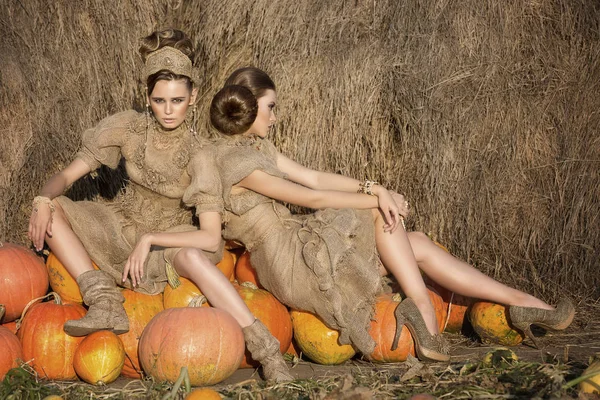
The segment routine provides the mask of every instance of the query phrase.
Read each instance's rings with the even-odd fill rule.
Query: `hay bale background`
[[[446,0],[324,2],[317,0],[274,2],[269,1],[135,2],[125,0],[116,9],[94,0],[83,3],[57,0],[46,13],[47,3],[36,0],[25,3],[10,0],[0,6],[1,61],[0,104],[0,202],[1,239],[24,243],[31,200],[45,180],[71,160],[78,146],[80,133],[106,115],[143,104],[138,75],[141,63],[137,55],[138,40],[157,27],[178,26],[192,35],[199,48],[197,61],[205,73],[201,102],[203,109],[226,76],[236,67],[253,64],[268,70],[279,86],[278,125],[273,140],[282,152],[311,167],[343,173],[361,179],[369,177],[406,194],[415,210],[409,226],[431,233],[455,254],[495,277],[554,301],[562,288],[574,295],[599,296],[599,221],[600,113],[600,6],[595,2],[556,0],[450,2]],[[112,195],[119,186],[120,173],[103,170],[104,179],[79,183],[69,194],[76,198]]]

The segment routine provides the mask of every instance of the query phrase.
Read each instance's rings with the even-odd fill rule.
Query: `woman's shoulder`
[[[103,129],[115,129],[132,130],[136,131],[144,129],[146,125],[146,114],[138,112],[134,110],[126,110],[108,116],[101,120],[97,127]]]

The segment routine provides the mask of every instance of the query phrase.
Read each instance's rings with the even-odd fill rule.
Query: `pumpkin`
[[[235,268],[235,278],[240,284],[244,282],[251,282],[259,288],[263,289],[263,288],[259,281],[258,276],[256,271],[252,265],[250,259],[250,252],[246,251],[238,258]]]
[[[288,348],[285,352],[285,355],[290,355],[288,356],[300,358],[300,353],[297,349],[297,347],[294,343],[294,339],[290,341],[290,345]]]
[[[292,310],[290,313],[292,321],[294,336],[296,343],[303,354],[318,364],[329,365],[341,364],[355,355],[355,349],[350,345],[340,345],[338,342],[339,335],[338,331],[328,328],[319,317],[309,312],[296,310]]]
[[[597,353],[596,356],[590,357],[590,361],[589,365],[583,373],[582,376],[590,376],[584,380],[579,383],[579,388],[580,392],[585,393],[595,393],[600,394],[600,353]]]
[[[428,291],[429,296],[436,314],[436,320],[437,318],[439,332],[442,333],[446,324],[447,314],[447,309],[444,304],[444,302],[441,296],[436,289],[430,286],[426,286]]]
[[[76,304],[63,304],[58,294],[52,292],[45,297],[53,297],[55,301],[34,304],[24,312],[18,334],[23,350],[24,360],[31,361],[31,365],[40,377],[55,380],[75,380],[77,377],[73,367],[73,359],[76,348],[84,337],[73,337],[66,334],[63,329],[64,323],[69,320],[82,318],[86,314],[86,310],[83,306]]]
[[[16,335],[17,331],[17,321],[13,321],[11,322],[5,323],[0,325],[1,326],[7,329],[11,332]]]
[[[376,347],[369,357],[372,361],[381,362],[396,362],[405,361],[410,353],[414,357],[415,355],[414,341],[407,327],[403,325],[400,337],[398,342],[398,346],[395,350],[391,350],[396,331],[396,318],[394,313],[396,308],[402,299],[400,294],[385,294],[378,296],[375,306],[375,313],[371,321],[369,333],[376,343]]]
[[[163,294],[164,295],[163,299],[164,309],[180,307],[187,307],[193,299],[199,296],[203,296],[199,288],[191,281],[180,276],[180,286],[174,289],[169,285],[166,286]],[[210,306],[207,302],[202,305],[208,307]]]
[[[123,376],[136,379],[142,378],[142,371],[138,357],[138,345],[139,339],[145,327],[155,315],[164,309],[163,304],[163,294],[149,295],[133,291],[128,289],[121,290],[125,300],[123,305],[127,314],[129,321],[129,331],[118,336],[123,344],[126,356],[125,361],[121,373]]]
[[[116,380],[120,374],[125,360],[125,350],[121,341],[117,335],[112,332],[105,330],[94,332],[85,337],[75,351],[73,363],[74,370],[81,379],[88,383],[96,385],[107,384]]]
[[[230,314],[219,309],[202,307],[169,308],[159,313],[148,323],[141,336],[139,343],[140,364],[145,372],[156,380],[174,382],[178,377],[182,367],[187,366],[191,385],[196,386],[213,385],[231,376],[238,368],[243,358],[245,346],[244,337],[240,326]]]
[[[30,250],[22,246],[9,243],[0,242],[0,305],[4,305],[5,309],[5,315],[0,321],[4,323],[13,321],[20,317],[27,304],[32,300],[45,295],[48,290],[48,275],[43,260]]]
[[[224,249],[222,258],[220,262],[216,264],[219,269],[230,281],[234,281],[234,268],[235,266],[234,257],[231,252],[226,249]]]
[[[516,345],[522,342],[524,338],[520,332],[512,328],[507,318],[508,316],[507,307],[504,305],[483,301],[478,301],[473,303],[469,312],[469,319],[473,328],[484,343],[490,343],[499,344],[507,346],[511,346]]]
[[[2,381],[9,370],[19,366],[19,360],[23,360],[23,354],[21,344],[16,335],[7,328],[0,326],[0,349],[2,349],[0,352],[0,381]],[[0,320],[4,314],[4,307],[0,305]]]
[[[189,393],[183,400],[218,400],[222,399],[221,395],[217,392],[211,389],[207,388],[200,388],[202,389],[197,389]]]
[[[425,275],[424,278],[426,285],[434,289],[442,298],[444,307],[446,311],[446,318],[445,323],[441,331],[446,332],[457,333],[461,332],[464,324],[468,322],[468,318],[464,318],[468,315],[468,309],[475,300],[474,298],[469,297],[457,294],[435,282]]]
[[[58,293],[64,303],[70,303],[83,304],[83,300],[77,282],[71,275],[60,261],[52,252],[50,252],[46,261],[46,266],[49,278],[50,286],[54,292]],[[98,266],[93,262],[92,263],[94,269],[99,270]]]
[[[273,336],[279,340],[280,344],[280,351],[283,355],[289,347],[292,339],[292,323],[288,309],[266,290],[260,289],[250,282],[245,282],[243,285],[235,285],[238,292],[248,307],[252,314],[264,324]],[[239,367],[244,368],[258,367],[259,363],[253,359],[248,351],[246,351],[244,359]]]

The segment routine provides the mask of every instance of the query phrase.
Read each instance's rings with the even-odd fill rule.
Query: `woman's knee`
[[[177,268],[179,270],[185,271],[196,270],[199,268],[209,268],[214,266],[209,260],[202,250],[195,248],[182,248],[175,257],[174,261]]]
[[[408,232],[407,236],[411,245],[414,254],[417,261],[422,261],[426,257],[428,253],[427,249],[432,245],[434,245],[430,238],[424,233],[419,231],[414,231],[412,232]]]

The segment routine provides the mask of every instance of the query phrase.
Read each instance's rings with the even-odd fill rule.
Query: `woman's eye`
[[[180,103],[184,100],[182,99],[176,98],[178,99],[173,99],[173,102],[176,103]]]
[[[161,99],[153,99],[154,103],[160,104],[161,103],[165,100]]]

